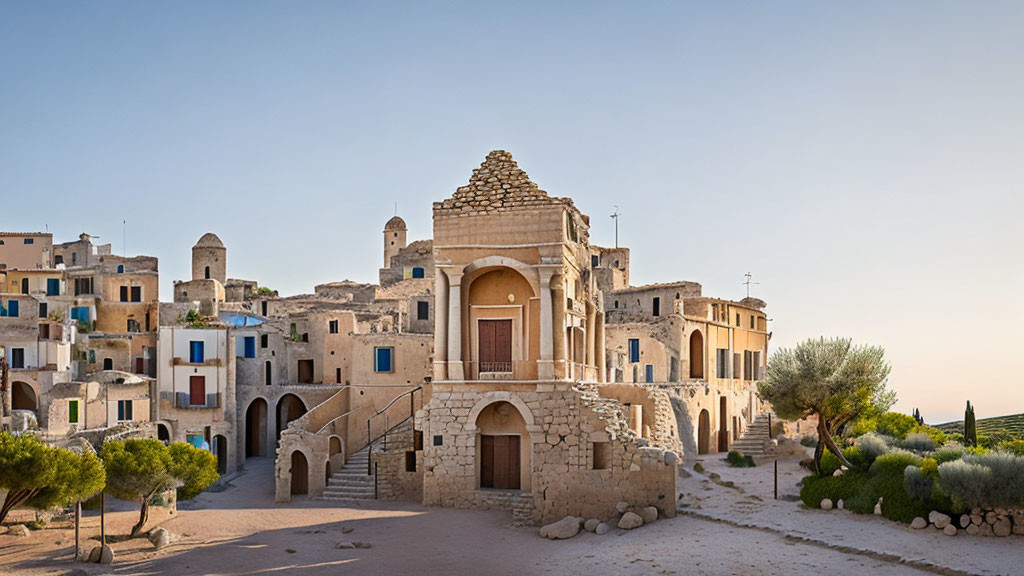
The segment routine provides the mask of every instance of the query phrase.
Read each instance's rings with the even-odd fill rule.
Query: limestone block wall
[[[615,503],[624,500],[634,505],[655,506],[666,516],[675,515],[675,454],[655,447],[643,447],[629,427],[621,403],[599,396],[595,389],[560,382],[507,384],[505,391],[484,384],[435,384],[431,401],[424,409],[423,498],[425,504],[450,507],[489,508],[501,500],[490,497],[495,491],[480,490],[479,443],[481,429],[477,428],[477,417],[489,404],[508,401],[521,414],[526,425],[521,442],[529,446],[526,467],[530,479],[522,478],[523,489],[532,495],[534,509],[531,518],[536,522],[548,522],[572,515],[610,519],[615,515]]]
[[[301,453],[306,462],[307,471],[306,482],[306,493],[311,497],[321,496],[327,481],[326,475],[329,458],[329,437],[298,429],[292,428],[281,435],[275,466],[275,502],[286,503],[291,501],[292,489],[295,474],[301,473],[292,467],[294,453]]]
[[[412,422],[408,422],[388,434],[387,450],[379,441],[374,447],[371,457],[373,468],[377,475],[379,500],[401,500],[419,502],[423,501],[423,452],[414,450]],[[411,457],[415,459],[415,470],[408,470],[406,460]]]

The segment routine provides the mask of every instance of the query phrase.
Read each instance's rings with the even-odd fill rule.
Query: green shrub
[[[969,454],[964,456],[962,460],[943,463],[938,469],[941,487],[944,493],[948,494],[957,509],[962,510],[978,506],[999,507],[1013,507],[1024,506],[1024,458],[1001,452],[991,452],[983,454]]]
[[[944,492],[950,496],[956,511],[965,511],[975,506],[980,506],[987,501],[986,493],[991,480],[992,470],[978,464],[970,463],[963,459],[944,463],[939,466],[940,484]]]
[[[704,468],[702,464],[700,462],[696,462],[693,467],[694,471],[698,473],[702,473],[704,472]]]
[[[845,436],[857,438],[866,434],[876,432],[877,428],[877,420],[873,418],[860,418],[848,425],[845,432]]]
[[[925,434],[931,439],[935,446],[941,446],[950,441],[950,436],[944,431],[934,427],[925,425],[921,425],[911,431],[914,434]]]
[[[901,446],[905,449],[917,452],[931,452],[936,448],[936,444],[929,435],[919,432],[912,432],[901,442]]]
[[[808,507],[819,508],[821,500],[828,498],[835,502],[840,499],[844,499],[844,504],[861,493],[868,480],[868,475],[862,472],[850,471],[838,476],[811,476],[804,479],[801,491],[801,498]]]
[[[933,480],[920,468],[912,466],[908,466],[905,470],[904,479],[904,487],[907,493],[911,498],[919,500],[927,500],[931,498],[933,494]]]
[[[746,462],[742,453],[738,451],[730,451],[727,456],[727,460],[730,466],[735,467],[746,467]]]
[[[890,448],[888,443],[885,438],[874,433],[870,433],[857,438],[856,445],[862,455],[866,460],[869,466],[880,456],[889,452]]]
[[[800,445],[807,447],[815,447],[818,441],[817,437],[812,435],[805,435],[800,440]]]
[[[1012,454],[1019,457],[1024,457],[1024,440],[1012,440],[1010,441],[1004,441],[998,445],[998,450],[1004,452]]]
[[[894,412],[887,412],[877,418],[876,432],[880,434],[893,437],[901,440],[905,439],[910,432],[921,425],[911,416]]]
[[[963,445],[955,442],[947,442],[945,445],[933,452],[932,456],[940,465],[946,462],[948,462],[961,459],[966,451]]]
[[[25,523],[25,526],[30,530],[35,531],[44,529],[48,523],[44,520],[40,519],[36,519]]]

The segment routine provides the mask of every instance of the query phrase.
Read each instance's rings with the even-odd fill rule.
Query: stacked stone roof
[[[478,169],[473,170],[468,185],[458,188],[452,197],[434,205],[434,211],[453,213],[477,213],[500,212],[523,207],[554,205],[566,205],[574,208],[572,200],[568,198],[552,197],[538,187],[517,164],[509,152],[502,150],[496,150],[489,153]]]

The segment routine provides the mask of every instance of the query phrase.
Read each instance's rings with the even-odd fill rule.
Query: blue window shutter
[[[630,362],[635,363],[639,362],[640,358],[639,343],[639,339],[629,339],[629,346]]]
[[[11,317],[19,317],[19,302],[16,300],[11,300],[8,304],[8,315]]]
[[[255,358],[255,337],[249,336],[244,338],[244,358]]]
[[[190,341],[190,363],[204,363],[204,343],[201,341]]]
[[[117,418],[120,422],[124,420],[124,401],[119,401],[118,404],[118,414]]]
[[[654,383],[654,366],[649,364],[645,366],[645,379],[647,383]]]
[[[375,372],[390,372],[392,361],[391,354],[392,350],[389,348],[377,348],[376,353]]]
[[[47,280],[47,295],[52,296],[59,295],[59,291],[60,279],[51,278]]]
[[[420,267],[414,267],[412,270],[412,278],[424,278],[424,269]]]

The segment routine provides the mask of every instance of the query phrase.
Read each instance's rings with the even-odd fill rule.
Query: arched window
[[[412,278],[424,278],[424,269],[421,267],[413,267],[412,270]]]
[[[124,265],[118,265],[117,268],[117,273],[119,274],[123,274],[124,272]]]

